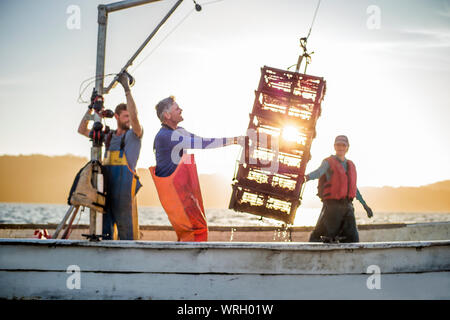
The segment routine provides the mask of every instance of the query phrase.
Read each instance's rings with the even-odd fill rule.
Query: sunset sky
[[[335,135],[346,134],[351,142],[348,157],[357,164],[359,186],[417,186],[450,179],[450,1],[322,0],[308,46],[314,53],[307,73],[326,78],[327,90],[307,172],[316,169],[324,158],[333,153],[333,143]],[[204,5],[201,13],[193,10],[193,1],[185,0],[159,33],[128,70],[137,79],[132,91],[145,132],[138,167],[148,167],[155,164],[152,148],[154,137],[160,126],[154,107],[158,100],[174,94],[186,120],[180,124],[190,131],[205,137],[237,136],[245,133],[261,70],[264,65],[284,69],[296,63],[300,51],[299,38],[307,34],[317,2],[304,0],[250,0],[196,1]],[[68,1],[45,0],[35,1],[2,0],[0,4],[0,103],[2,124],[0,128],[0,154],[90,155],[90,142],[75,131],[88,105],[77,103],[80,83],[95,75],[97,29],[97,5],[111,1],[72,0]],[[118,72],[176,1],[165,0],[127,10],[111,13],[109,17],[106,52],[106,74]],[[203,173],[220,173],[231,180],[239,149],[234,147],[196,152],[199,171]],[[105,99],[106,106],[112,109],[125,99],[122,88],[117,85]],[[66,11],[71,5],[80,8],[80,28],[70,29],[67,24],[72,14]],[[373,28],[373,6],[379,9],[379,28]],[[82,95],[88,101],[93,84]],[[108,120],[111,127],[115,129],[115,121]]]

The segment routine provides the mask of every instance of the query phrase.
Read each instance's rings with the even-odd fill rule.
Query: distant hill
[[[9,156],[9,155],[0,156],[0,202],[39,203],[66,203],[70,188],[77,173],[87,162],[87,158],[70,155],[60,156],[48,156],[36,154],[30,155]],[[227,180],[216,175],[200,175],[199,179],[202,186],[205,207],[227,207],[231,192],[231,179]],[[148,206],[160,206],[155,187],[148,169],[138,168],[137,172],[143,185],[138,194],[138,204]]]
[[[406,212],[450,212],[450,179],[432,184],[418,187],[400,187],[396,188],[390,187],[381,187],[377,188],[373,187],[364,187],[359,191],[362,193],[365,200],[369,205],[373,204],[373,208],[379,211]]]
[[[87,162],[87,158],[70,155],[53,156],[37,155],[0,156],[0,202],[49,203],[66,203],[68,194],[74,178],[79,169]],[[364,198],[374,211],[393,212],[450,212],[450,179],[419,187],[362,187],[360,190]],[[231,193],[231,177],[227,178],[219,175],[199,175],[205,207],[227,208]],[[149,170],[145,168],[139,168],[137,171],[143,185],[138,194],[138,204],[148,206],[161,206]],[[321,203],[315,195],[316,189],[313,182],[307,186],[303,199],[302,207],[320,207]],[[358,210],[363,210],[357,202],[354,207]]]
[[[450,180],[446,180],[431,184],[417,187],[391,187],[387,186],[381,187],[359,187],[359,190],[367,204],[375,211],[384,212],[450,212]],[[317,192],[317,182],[315,181],[308,185],[303,198],[303,206],[308,207],[321,207],[321,202],[315,195]],[[355,199],[354,204],[356,211],[364,211],[362,205]]]
[[[35,155],[3,156],[0,157],[0,202],[20,202],[43,203],[65,203],[74,178],[79,170],[89,159],[70,155],[50,157],[49,156],[34,154]]]

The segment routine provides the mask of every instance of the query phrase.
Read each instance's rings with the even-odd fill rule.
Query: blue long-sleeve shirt
[[[325,159],[324,159],[321,164],[319,168],[315,170],[308,174],[307,175],[308,180],[312,180],[319,179],[322,175],[326,174],[326,177],[328,181],[330,178],[330,174],[329,172],[330,166],[327,160]],[[366,203],[358,189],[357,188],[356,194],[356,198],[363,206],[367,204]],[[340,162],[344,168],[345,172],[347,172],[348,165],[347,164],[347,159],[344,159],[344,161],[341,161],[338,157],[334,156],[332,156]]]
[[[155,174],[160,177],[166,177],[171,175],[175,170],[182,156],[185,149],[203,149],[218,148],[232,144],[232,140],[225,138],[203,138],[191,133],[180,126],[175,130],[174,130],[164,124],[155,137],[154,144],[154,149],[156,160]]]

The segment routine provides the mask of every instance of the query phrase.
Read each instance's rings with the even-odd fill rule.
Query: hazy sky
[[[351,144],[348,156],[357,164],[359,186],[417,186],[450,178],[450,85],[450,1],[322,0],[308,46],[314,53],[307,73],[327,79],[327,90],[312,149],[312,158],[307,167],[308,172],[319,166],[323,158],[332,153],[334,137],[339,134],[347,134]],[[154,105],[163,98],[173,94],[184,111],[184,128],[205,137],[239,136],[245,133],[260,75],[260,68],[265,65],[284,69],[296,62],[300,51],[298,39],[307,34],[317,1],[297,0],[222,0],[205,5],[200,13],[193,11],[193,1],[185,0],[129,70],[137,80],[132,90],[145,133],[138,167],[148,167],[155,163],[152,147],[154,137],[160,126],[155,114]],[[0,154],[39,154],[56,155],[71,154],[90,157],[90,141],[75,132],[88,104],[77,104],[80,82],[95,75],[97,27],[97,5],[108,1],[63,1],[49,0],[31,1],[1,0],[0,5],[0,107],[2,116]],[[173,4],[174,0],[163,1],[109,14],[105,73],[118,72]],[[196,152],[199,171],[205,173],[221,173],[231,180],[239,149],[234,147]],[[126,98],[118,85],[105,99],[107,107],[112,109]],[[80,9],[79,29],[70,29],[66,23],[74,16],[67,10],[72,5]],[[92,84],[84,93],[83,98],[89,100]],[[109,120],[111,127],[115,128],[115,121]],[[170,36],[160,43],[173,30]]]

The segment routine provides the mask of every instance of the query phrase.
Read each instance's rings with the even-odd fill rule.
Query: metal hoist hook
[[[299,72],[300,67],[304,57],[305,59],[305,67],[304,72],[306,75],[306,71],[307,67],[311,62],[311,55],[315,53],[313,52],[307,52],[307,48],[306,47],[307,43],[307,39],[306,37],[302,37],[301,39],[300,37],[300,46],[303,50],[303,52],[299,57],[298,62],[296,68],[296,72]]]
[[[311,62],[311,55],[315,52],[307,52],[307,47],[306,49],[307,41],[308,39],[311,34],[313,26],[317,16],[318,10],[320,6],[321,0],[318,0],[318,1],[314,14],[309,31],[307,36],[305,37],[300,38],[300,46],[303,50],[303,53],[299,56],[296,68],[296,72],[299,72],[300,67],[304,57],[305,59],[305,67],[304,72],[306,75],[306,71],[307,67]]]
[[[308,38],[300,38],[300,46],[303,50],[303,52],[298,58],[297,67],[295,68],[295,72],[298,72],[303,61],[303,58],[305,58],[305,69],[303,73],[306,73],[306,69],[311,62],[311,55],[314,54],[314,51],[310,52],[306,49],[306,44],[308,40]]]

